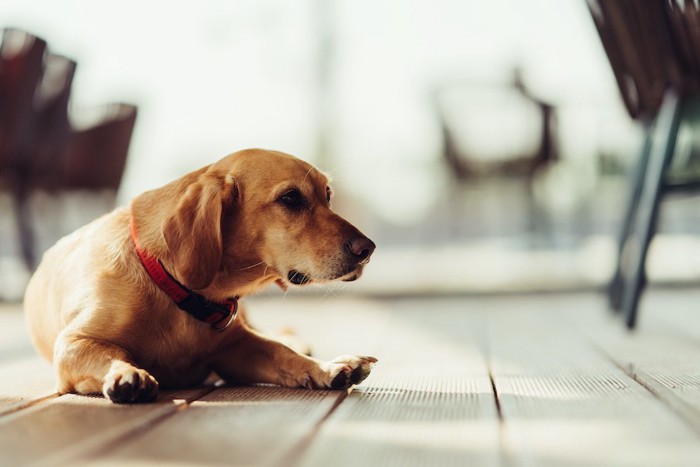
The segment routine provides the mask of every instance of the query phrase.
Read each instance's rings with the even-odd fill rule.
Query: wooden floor
[[[415,466],[524,466],[700,466],[700,290],[653,290],[644,297],[640,330],[631,336],[605,313],[602,297],[591,294],[544,295],[400,300],[371,300],[324,297],[250,299],[251,318],[264,328],[293,324],[324,359],[347,353],[376,355],[381,361],[366,382],[350,392],[294,390],[271,387],[204,387],[162,394],[157,403],[133,406],[112,404],[99,397],[55,396],[51,369],[32,352],[18,307],[0,307],[0,466],[41,465],[124,465]]]

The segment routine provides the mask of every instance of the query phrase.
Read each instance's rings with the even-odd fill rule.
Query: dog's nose
[[[367,237],[361,236],[363,237],[357,237],[347,241],[346,244],[346,248],[351,255],[360,262],[365,261],[369,258],[377,246]]]

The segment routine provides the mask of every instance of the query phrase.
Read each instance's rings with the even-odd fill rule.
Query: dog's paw
[[[332,389],[346,389],[363,381],[369,375],[377,360],[376,358],[367,356],[354,356],[346,355],[337,358],[330,362],[330,374],[331,380],[329,386]]]
[[[154,377],[150,375],[147,371],[133,367],[130,367],[112,371],[105,377],[105,381],[103,387],[103,394],[112,401],[116,403],[125,403],[152,402],[157,398],[158,392],[158,383]]]

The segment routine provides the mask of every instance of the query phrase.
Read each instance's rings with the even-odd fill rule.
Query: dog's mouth
[[[288,280],[293,284],[298,285],[303,285],[311,282],[311,278],[303,273],[295,270],[291,270],[287,275]]]
[[[345,282],[349,282],[357,280],[362,274],[362,266],[344,272],[335,276],[336,277],[324,280],[321,282],[339,280]],[[312,278],[306,274],[296,270],[292,270],[287,273],[287,278],[289,282],[295,285],[304,285],[312,282]]]
[[[341,278],[342,281],[345,282],[351,282],[356,280],[360,277],[360,273],[353,273],[351,274]]]

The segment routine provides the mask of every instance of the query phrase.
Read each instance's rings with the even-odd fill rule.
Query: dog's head
[[[218,288],[229,286],[224,282],[245,281],[262,284],[274,281],[283,284],[301,284],[338,280],[351,281],[359,278],[375,247],[374,243],[348,222],[332,211],[330,205],[332,193],[328,177],[309,164],[287,154],[262,150],[245,150],[228,156],[159,189],[144,193],[132,201],[132,217],[139,234],[141,245],[173,268],[176,278],[192,289],[199,290],[206,288],[216,279]]]

